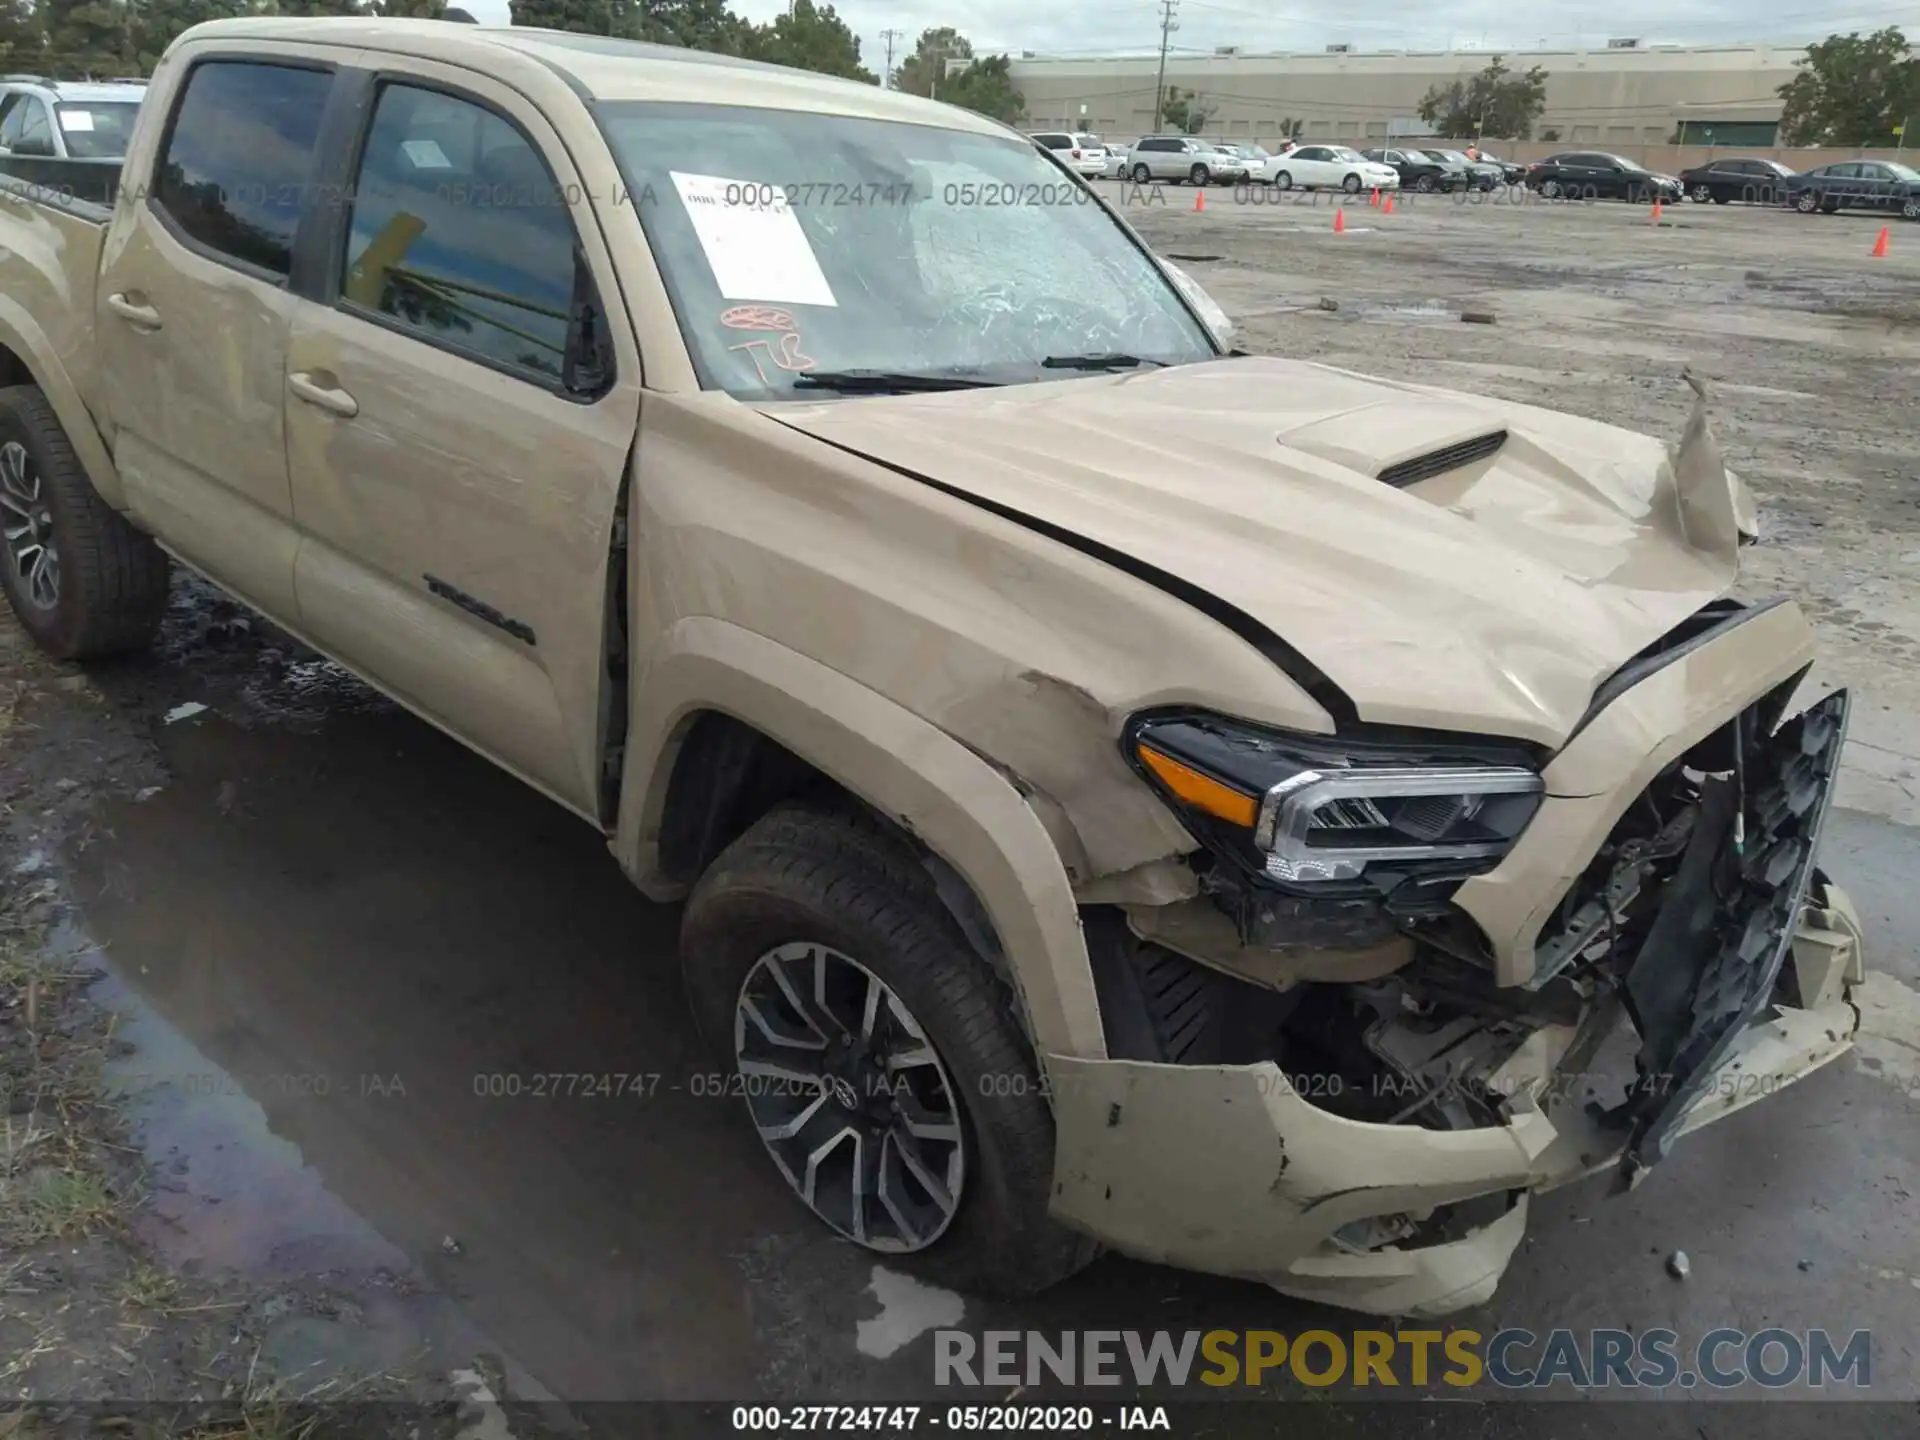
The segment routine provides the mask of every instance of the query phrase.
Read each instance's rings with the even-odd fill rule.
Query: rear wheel
[[[1131,173],[1134,183],[1141,185],[1149,184],[1152,178],[1151,172],[1148,166],[1143,163],[1134,165]]]
[[[16,386],[0,392],[0,582],[24,629],[44,652],[59,659],[81,659],[137,649],[151,641],[165,609],[169,570],[164,554],[101,499],[86,476],[44,394],[36,386]]]
[[[681,948],[686,982],[699,1028],[733,1071],[733,1083],[771,1160],[800,1200],[834,1231],[903,1267],[959,1289],[1002,1295],[1034,1294],[1077,1270],[1095,1254],[1093,1243],[1055,1223],[1047,1213],[1054,1149],[1053,1121],[1011,992],[961,934],[923,866],[868,821],[796,806],[781,806],[726,849],[696,886],[685,912]]]
[[[1910,195],[1903,200],[1901,212],[1903,218],[1910,221],[1920,221],[1920,195]]]
[[[1293,178],[1288,170],[1280,170],[1276,174],[1272,183],[1280,190],[1291,190],[1293,186]]]
[[[1711,186],[1705,183],[1695,184],[1690,193],[1692,199],[1697,203],[1707,203],[1717,198]]]

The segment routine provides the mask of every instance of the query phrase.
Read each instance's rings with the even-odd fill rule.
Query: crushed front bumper
[[[1058,1142],[1052,1211],[1061,1219],[1138,1258],[1261,1280],[1285,1292],[1374,1313],[1439,1316],[1490,1298],[1525,1228],[1526,1196],[1617,1164],[1634,1179],[1680,1136],[1777,1092],[1850,1048],[1860,1019],[1849,993],[1864,977],[1857,919],[1839,887],[1814,884],[1813,857],[1845,734],[1843,693],[1748,739],[1737,794],[1712,815],[1704,799],[1693,845],[1661,895],[1658,915],[1612,1008],[1578,1040],[1572,1026],[1542,1026],[1494,1076],[1510,1099],[1505,1124],[1447,1130],[1349,1120],[1313,1101],[1326,1076],[1286,1076],[1278,1065],[1191,1066],[1050,1057]],[[1664,660],[1599,711],[1546,771],[1550,798],[1501,868],[1480,879],[1481,918],[1507,986],[1529,980],[1542,926],[1615,824],[1658,773],[1739,716],[1765,716],[1811,659],[1811,636],[1798,610],[1788,605],[1749,617]],[[1563,1073],[1630,1016],[1640,1039],[1640,1081],[1622,1106],[1602,1114]],[[1367,1220],[1411,1216],[1420,1240],[1363,1244]],[[1448,1227],[1445,1206],[1505,1194],[1505,1212]]]

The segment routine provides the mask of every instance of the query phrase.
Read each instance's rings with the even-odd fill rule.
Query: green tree
[[[640,0],[634,8],[633,28],[628,33],[647,41],[736,56],[750,54],[757,38],[754,26],[729,9],[723,0]]]
[[[39,17],[29,0],[0,0],[0,68],[15,70],[30,68],[42,63]]]
[[[127,73],[135,63],[128,10],[120,0],[45,0],[41,14],[46,39],[45,64],[58,78],[101,77]]]
[[[912,53],[907,56],[895,72],[894,87],[913,94],[944,99],[947,80],[944,61],[972,59],[974,51],[970,41],[952,27],[929,28],[921,34]]]
[[[1195,91],[1182,91],[1177,86],[1168,85],[1160,108],[1162,129],[1190,135],[1199,133],[1215,112],[1214,108],[1203,103]]]
[[[131,49],[136,69],[142,74],[150,73],[173,40],[188,28],[207,21],[232,17],[248,12],[244,0],[140,0],[132,12],[130,23]]]
[[[1009,56],[1004,54],[974,61],[966,69],[942,80],[936,97],[944,102],[964,107],[1009,124],[1018,124],[1026,116],[1024,99],[1011,78]]]
[[[1890,26],[1863,38],[1857,33],[1834,35],[1809,47],[1796,75],[1777,90],[1784,102],[1779,135],[1787,145],[1894,146],[1893,128],[1920,114],[1920,57],[1914,57],[1900,28]],[[1903,138],[1911,144],[1916,138],[1910,133]]]
[[[512,25],[604,35],[633,36],[640,32],[640,15],[632,0],[509,0],[510,17]]]
[[[877,77],[860,63],[860,43],[830,4],[816,7],[814,0],[795,0],[791,9],[754,33],[749,53],[755,58],[787,66],[878,84]]]
[[[1417,106],[1419,116],[1450,138],[1481,136],[1517,140],[1527,140],[1544,107],[1548,72],[1536,65],[1523,73],[1510,70],[1496,54],[1482,71],[1468,79],[1432,87]]]

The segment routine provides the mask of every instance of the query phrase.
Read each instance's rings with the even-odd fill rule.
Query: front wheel
[[[1417,177],[1414,188],[1422,193],[1433,193],[1436,183],[1435,178],[1429,174],[1424,174]]]
[[[169,581],[167,559],[150,538],[136,530],[101,499],[87,477],[45,395],[34,385],[0,389],[0,584],[23,627],[41,650],[57,659],[80,660],[142,648],[153,638],[165,608]]]
[[[1712,186],[1702,183],[1694,186],[1690,193],[1692,200],[1702,204],[1708,203],[1716,198]]]
[[[1794,207],[1800,214],[1811,215],[1819,209],[1820,202],[1817,193],[1811,190],[1802,190],[1794,200]]]
[[[1197,186],[1207,186],[1210,182],[1210,172],[1205,165],[1197,164],[1191,167],[1188,178],[1190,184]]]
[[[958,1289],[1011,1297],[1038,1292],[1083,1266],[1096,1248],[1048,1216],[1054,1145],[1052,1114],[1010,990],[967,941],[915,857],[861,818],[786,804],[769,813],[724,851],[692,891],[683,922],[681,960],[698,1026],[730,1069],[728,1093],[740,1096],[768,1157],[801,1202],[832,1230],[901,1266]]]
[[[1342,189],[1349,195],[1357,194],[1362,189],[1362,179],[1358,173],[1349,173],[1343,178]]]
[[[1562,192],[1562,187],[1558,181],[1550,179],[1542,182],[1539,188],[1542,196],[1548,199],[1558,199]]]

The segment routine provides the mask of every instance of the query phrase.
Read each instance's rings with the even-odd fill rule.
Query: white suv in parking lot
[[[1394,168],[1382,162],[1370,160],[1347,146],[1311,144],[1299,147],[1280,157],[1272,172],[1272,183],[1282,188],[1340,188],[1351,194],[1366,190],[1388,190],[1400,187],[1400,176]]]
[[[1064,163],[1083,176],[1099,177],[1108,174],[1110,158],[1104,144],[1098,135],[1085,132],[1037,132],[1031,137],[1036,143],[1056,152]]]
[[[62,159],[117,159],[124,156],[133,121],[146,89],[143,81],[119,81],[99,83],[63,82],[36,76],[10,75],[0,78],[0,155]]]
[[[1220,149],[1214,142],[1190,136],[1148,136],[1136,142],[1130,153],[1126,174],[1135,182],[1144,184],[1152,180],[1185,181],[1198,185],[1217,183],[1245,183],[1250,177],[1249,161],[1236,154]]]

